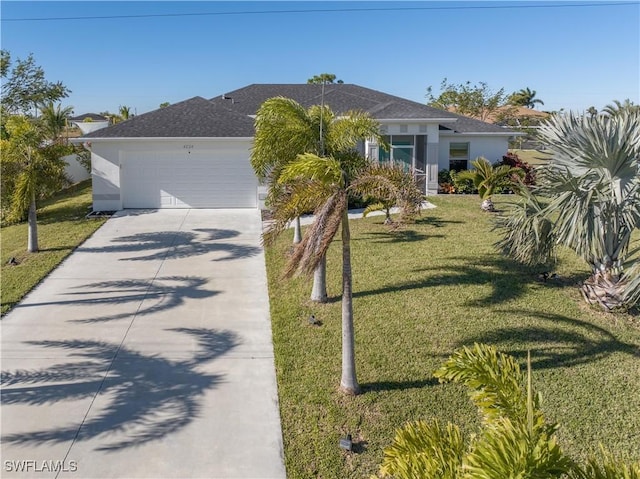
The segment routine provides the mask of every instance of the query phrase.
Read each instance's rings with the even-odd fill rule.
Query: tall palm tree
[[[281,97],[275,97],[265,101],[258,110],[255,121],[255,135],[250,160],[256,174],[260,180],[269,184],[268,202],[273,203],[276,197],[284,193],[287,187],[278,184],[278,179],[283,169],[299,155],[305,153],[311,153],[321,156],[355,148],[358,142],[371,138],[377,138],[384,144],[378,130],[378,125],[360,113],[336,117],[329,107],[324,105],[314,105],[307,109],[292,99]],[[323,302],[327,300],[326,283],[326,264],[323,258],[315,274],[311,297],[313,301]],[[298,215],[293,218],[294,226],[294,244],[301,242],[301,233],[299,219],[299,215],[315,210],[315,204],[307,209],[299,209]]]
[[[340,385],[342,391],[347,394],[357,394],[360,390],[356,375],[352,297],[352,279],[348,209],[349,195],[367,196],[394,200],[403,213],[402,219],[414,216],[419,212],[422,196],[410,173],[396,167],[371,163],[354,150],[344,148],[332,156],[322,157],[309,153],[299,155],[284,167],[278,179],[278,184],[287,186],[286,192],[273,199],[274,221],[265,236],[267,243],[285,229],[287,224],[303,209],[314,208],[315,220],[293,252],[285,271],[285,277],[299,272],[310,274],[325,257],[328,248],[341,226],[342,252],[342,373]],[[369,131],[377,130],[377,124],[363,114],[353,114],[358,118],[357,125]]]
[[[62,134],[67,124],[67,120],[73,109],[71,106],[63,108],[61,104],[56,105],[51,101],[40,107],[41,113],[41,119],[46,139],[56,142],[62,142]]]
[[[535,104],[544,105],[543,101],[536,97],[537,92],[527,87],[518,91],[511,95],[510,102],[511,104],[521,106],[532,109],[537,105]]]
[[[1,140],[2,162],[10,164],[16,176],[10,201],[10,220],[22,220],[27,213],[28,229],[27,251],[34,252],[39,250],[37,228],[36,201],[40,192],[48,186],[55,187],[64,177],[64,169],[65,163],[60,158],[68,152],[68,148],[57,144],[44,145],[45,135],[40,127],[23,116],[11,116],[6,123],[7,138]]]
[[[640,299],[640,263],[625,271],[625,261],[632,232],[640,226],[640,112],[626,110],[612,117],[598,115],[594,117],[572,114],[555,116],[540,129],[541,141],[554,153],[549,163],[538,170],[538,183],[532,192],[521,190],[522,202],[511,206],[508,214],[499,219],[498,226],[503,232],[503,238],[496,244],[509,256],[528,264],[536,264],[554,261],[554,246],[567,246],[591,266],[592,274],[581,286],[586,302],[600,305],[607,310],[631,306]]]

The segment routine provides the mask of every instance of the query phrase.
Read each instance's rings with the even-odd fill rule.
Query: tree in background
[[[603,108],[602,112],[610,116],[614,116],[619,115],[625,111],[630,112],[640,112],[640,105],[635,105],[630,99],[625,99],[622,103],[618,100],[614,100],[612,104],[608,104]]]
[[[159,108],[165,108],[171,105],[170,102],[164,102],[159,105]]]
[[[516,92],[511,95],[508,100],[509,104],[517,106],[522,106],[531,109],[535,108],[536,104],[544,105],[544,102],[536,97],[537,92],[527,87]]]
[[[434,96],[432,86],[427,87],[427,100],[429,106],[449,111],[453,111],[459,114],[472,117],[483,121],[487,120],[491,114],[496,112],[507,103],[504,87],[495,92],[490,89],[487,83],[481,82],[476,85],[472,85],[470,81],[459,84],[448,83],[446,77],[441,83],[439,96]]]
[[[67,125],[67,120],[73,110],[71,106],[63,108],[61,104],[55,106],[53,101],[51,101],[41,107],[41,114],[40,119],[45,137],[48,140],[59,143],[63,143],[63,133]]]
[[[1,140],[2,154],[0,161],[2,165],[2,181],[3,197],[6,190],[11,194],[8,198],[8,219],[15,221],[23,220],[26,213],[28,222],[28,238],[27,251],[32,252],[38,251],[37,219],[36,214],[36,201],[45,192],[57,191],[63,187],[65,179],[64,173],[65,163],[61,158],[72,151],[71,147],[55,143],[45,143],[46,136],[41,126],[22,115],[14,115],[7,119],[6,126],[7,138]],[[7,179],[7,172],[11,173]],[[3,210],[7,207],[3,203]]]
[[[128,120],[132,115],[131,114],[131,108],[128,106],[124,105],[119,107],[119,114],[120,118],[124,121]]]
[[[592,117],[593,117],[597,115],[598,114],[598,110],[593,106],[591,106],[585,111]]]
[[[25,60],[16,60],[15,65],[11,70],[11,57],[9,51],[1,50],[0,72],[4,81],[1,90],[1,101],[6,114],[21,114],[35,117],[39,107],[50,102],[56,102],[68,96],[71,91],[61,82],[50,82],[46,80],[44,71],[41,67],[36,65],[32,54]]]
[[[640,112],[626,109],[614,116],[599,115],[594,117],[573,114],[553,116],[540,130],[540,139],[553,154],[549,162],[536,170],[536,186],[531,190],[524,188],[519,190],[521,201],[508,207],[507,213],[499,218],[497,227],[502,233],[502,239],[496,244],[507,256],[530,265],[554,263],[556,247],[563,246],[572,250],[590,265],[593,274],[580,286],[586,302],[600,305],[606,310],[631,307],[640,300],[640,262],[636,261],[630,268],[624,269],[632,233],[640,226]]]
[[[329,84],[336,83],[341,84],[344,82],[341,80],[336,80],[336,75],[328,73],[324,73],[317,75],[315,75],[307,80],[307,84]]]

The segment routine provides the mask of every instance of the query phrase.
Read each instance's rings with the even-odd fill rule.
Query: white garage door
[[[153,152],[122,152],[121,187],[124,208],[257,208],[257,180],[250,165],[246,148],[221,148],[213,150],[173,150]]]

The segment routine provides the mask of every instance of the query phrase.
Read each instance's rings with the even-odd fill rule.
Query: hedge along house
[[[470,161],[481,155],[495,162],[507,152],[509,138],[517,134],[510,130],[377,91],[350,84],[329,84],[324,86],[316,84],[254,84],[207,100],[201,97],[195,97],[88,134],[76,140],[86,143],[92,153],[93,201],[95,211],[129,208],[255,208],[259,206],[258,183],[249,161],[253,140],[255,114],[265,100],[278,96],[288,97],[307,107],[325,102],[337,115],[353,110],[365,111],[380,122],[382,131],[391,146],[390,151],[384,151],[378,144],[368,141],[359,146],[360,151],[373,160],[398,164],[413,172],[419,185],[426,194],[437,194],[438,171],[445,169],[467,169]]]

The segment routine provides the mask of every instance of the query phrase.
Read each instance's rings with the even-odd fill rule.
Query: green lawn
[[[38,232],[40,253],[27,253],[27,224],[23,223],[0,228],[1,244],[0,250],[1,270],[1,310],[3,315],[37,284],[80,244],[104,223],[104,219],[85,219],[91,204],[91,190],[90,179],[58,195],[45,203],[38,209]],[[6,264],[12,256],[17,259],[19,265],[13,266]]]
[[[528,163],[533,166],[538,166],[546,164],[548,160],[552,157],[551,153],[544,151],[534,150],[530,150],[510,149],[509,152],[517,154],[520,160]]]
[[[271,310],[287,472],[289,478],[365,478],[376,471],[385,446],[391,443],[395,429],[410,420],[434,417],[459,424],[466,432],[477,426],[477,416],[462,386],[452,384],[439,385],[431,374],[457,347],[477,341],[496,345],[501,351],[516,355],[522,363],[528,349],[532,350],[535,386],[543,394],[546,416],[561,423],[559,438],[565,450],[577,458],[597,449],[599,442],[627,459],[640,460],[640,328],[637,316],[626,315],[615,317],[585,306],[574,283],[585,277],[589,269],[571,254],[565,254],[558,269],[559,279],[543,283],[538,275],[500,257],[491,246],[497,235],[491,232],[490,215],[480,213],[478,197],[453,195],[430,198],[439,208],[425,211],[418,223],[396,233],[389,233],[379,216],[351,222],[357,367],[363,394],[346,398],[338,392],[340,373],[340,240],[334,241],[328,259],[330,304],[318,305],[308,301],[311,281],[302,277],[284,282],[279,275],[293,235],[287,233],[267,254]],[[339,437],[348,433],[357,441],[355,453],[347,454],[338,448]],[[319,327],[309,326],[307,319],[312,312],[323,324]]]

